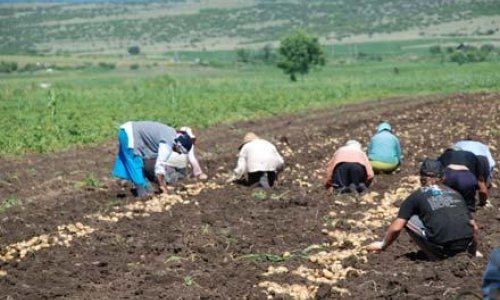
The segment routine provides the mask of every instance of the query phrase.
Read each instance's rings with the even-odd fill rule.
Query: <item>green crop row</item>
[[[500,60],[462,65],[429,59],[423,60],[403,60],[399,58],[379,61],[363,60],[351,63],[331,63],[321,70],[314,71],[302,80],[292,84],[275,66],[261,65],[247,65],[219,68],[196,66],[174,67],[163,74],[159,68],[132,70],[123,68],[108,70],[96,69],[55,71],[49,74],[20,74],[0,75],[0,154],[7,155],[31,152],[52,152],[80,144],[95,144],[114,137],[120,124],[126,121],[144,119],[161,121],[175,126],[188,125],[198,128],[207,127],[217,123],[234,121],[298,111],[313,107],[328,107],[342,103],[365,100],[374,100],[389,96],[500,90]]]

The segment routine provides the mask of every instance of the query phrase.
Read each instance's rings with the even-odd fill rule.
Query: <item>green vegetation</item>
[[[184,286],[189,287],[193,284],[193,280],[191,276],[189,275],[185,276],[184,276],[183,280]]]
[[[13,196],[11,196],[9,197],[1,203],[0,204],[0,213],[1,213],[17,205],[18,203],[18,199]]]
[[[46,5],[0,5],[0,53],[14,53],[37,54],[68,52],[77,53],[103,51],[111,48],[120,53],[126,53],[127,46],[132,42],[137,43],[142,52],[154,45],[165,45],[172,43],[193,49],[202,49],[207,45],[213,44],[213,40],[237,40],[247,44],[280,40],[290,29],[303,28],[315,35],[338,41],[354,35],[365,34],[389,33],[412,29],[422,29],[422,35],[427,35],[425,27],[452,21],[465,21],[480,17],[500,15],[500,7],[497,0],[469,1],[437,1],[425,0],[415,1],[365,0],[354,5],[351,0],[337,0],[278,1],[250,0],[242,5],[226,1],[227,5],[200,3],[200,10],[190,10],[181,4],[174,6],[169,2],[148,0],[125,4],[81,4],[73,5],[65,3]],[[500,29],[494,24],[487,24],[476,29],[475,36],[493,36]],[[451,30],[448,35],[464,35]]]
[[[325,57],[317,38],[309,35],[302,31],[295,31],[286,36],[281,42],[279,49],[280,58],[278,64],[279,68],[283,69],[284,73],[290,76],[291,81],[296,81],[296,74],[299,74],[303,76],[308,73],[311,66],[325,65]]]
[[[353,45],[337,45],[325,50],[329,63],[319,71],[313,72],[303,81],[292,83],[273,64],[235,64],[235,55],[216,68],[193,64],[181,64],[169,65],[155,61],[129,61],[127,65],[113,60],[114,68],[97,67],[97,62],[106,61],[101,57],[96,58],[96,62],[86,62],[94,67],[76,69],[70,67],[84,65],[84,60],[74,60],[72,65],[66,62],[67,69],[48,72],[13,72],[0,75],[0,151],[1,155],[58,151],[75,145],[92,144],[115,138],[119,125],[126,121],[143,119],[156,120],[175,126],[187,124],[195,128],[204,128],[218,123],[270,116],[312,108],[329,107],[354,101],[375,100],[383,97],[457,92],[500,91],[500,58],[494,51],[486,61],[459,65],[429,53],[429,46],[437,45],[436,41],[407,41],[403,42],[370,43]],[[209,62],[212,56],[216,61],[228,52],[206,52],[204,58]],[[130,63],[140,64],[142,68],[130,70]],[[0,61],[7,61],[7,57],[1,57]],[[18,60],[21,68],[25,63]],[[369,59],[376,56],[381,59]]]

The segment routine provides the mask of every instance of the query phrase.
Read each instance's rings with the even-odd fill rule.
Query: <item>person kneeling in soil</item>
[[[192,142],[188,134],[184,132],[178,132],[173,128],[161,123],[152,121],[133,121],[122,124],[118,133],[119,145],[119,150],[115,162],[112,174],[115,177],[127,180],[132,181],[135,186],[137,196],[142,197],[150,194],[150,184],[143,174],[144,160],[153,159],[155,160],[154,172],[159,186],[160,192],[167,193],[167,187],[164,180],[166,163],[172,152],[186,154],[191,150]]]
[[[251,187],[257,187],[268,188],[272,187],[277,179],[277,172],[284,166],[284,159],[279,153],[276,147],[270,142],[260,138],[256,134],[249,132],[244,137],[242,145],[241,144],[236,168],[234,169],[234,173],[227,181],[228,183],[236,181],[239,181]]]
[[[461,252],[467,251],[471,254],[476,255],[477,237],[478,228],[462,197],[459,193],[443,184],[444,171],[440,161],[427,159],[422,164],[420,170],[420,179],[422,186],[405,199],[401,205],[397,217],[390,225],[383,240],[369,245],[366,250],[376,252],[383,251],[395,241],[404,227],[410,236],[431,260],[452,256]]]
[[[377,172],[391,172],[397,169],[401,162],[402,158],[401,146],[398,138],[393,134],[391,125],[387,122],[381,122],[377,127],[375,135],[371,139],[367,151],[368,157],[374,171]]]
[[[191,165],[192,172],[190,176],[202,180],[206,180],[207,176],[201,169],[199,162],[195,155],[196,136],[194,134],[191,128],[187,127],[182,127],[176,132],[184,132],[188,134],[192,141],[192,146],[190,151],[186,154],[173,152],[166,162],[165,175],[164,177],[166,184],[174,184],[188,176],[188,165]],[[157,180],[154,172],[155,160],[151,159],[145,161],[144,166],[144,173],[148,180],[155,182]]]
[[[324,186],[332,192],[334,188],[338,193],[363,193],[367,191],[370,184],[374,177],[374,173],[367,156],[363,151],[359,142],[354,140],[349,140],[346,144],[337,150],[327,165]]]
[[[479,191],[479,205],[485,205],[488,197],[488,191],[485,180],[481,163],[473,153],[468,151],[463,150],[459,147],[452,145],[445,150],[445,151],[438,159],[445,169],[445,175],[444,184],[458,191],[463,197],[469,209],[473,214],[476,210],[476,192]]]

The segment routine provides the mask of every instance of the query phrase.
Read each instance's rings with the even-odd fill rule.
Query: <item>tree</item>
[[[138,55],[140,52],[140,47],[138,46],[132,46],[128,48],[128,53],[131,55]]]
[[[291,33],[282,40],[280,44],[279,51],[280,58],[278,64],[279,68],[283,69],[284,73],[289,75],[292,81],[297,81],[296,74],[300,74],[303,75],[308,73],[311,66],[320,65],[324,65],[325,59],[323,51],[317,38],[309,35],[302,31],[298,30]]]
[[[250,60],[250,54],[247,50],[243,49],[239,49],[236,51],[237,61],[244,63],[248,63]]]

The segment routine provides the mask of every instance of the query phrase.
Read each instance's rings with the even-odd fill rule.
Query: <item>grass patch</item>
[[[252,192],[251,196],[256,199],[259,200],[263,201],[267,199],[267,193],[265,191],[261,190],[257,190],[257,191]]]
[[[13,196],[10,196],[0,204],[0,213],[5,211],[19,204],[19,202],[17,198]]]

